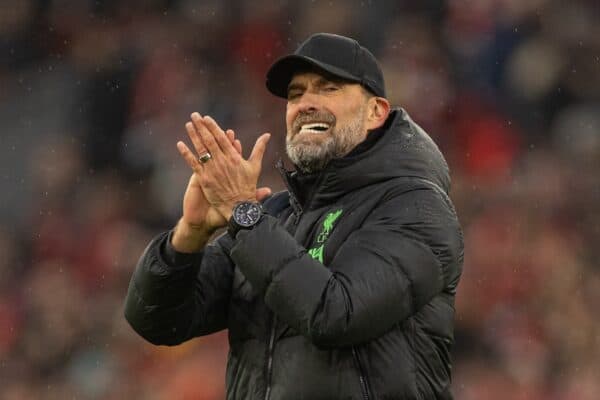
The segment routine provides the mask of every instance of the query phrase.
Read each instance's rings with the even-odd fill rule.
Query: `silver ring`
[[[204,153],[198,157],[198,161],[202,163],[203,164],[209,161],[212,157],[210,153],[209,152],[205,152],[207,153]]]

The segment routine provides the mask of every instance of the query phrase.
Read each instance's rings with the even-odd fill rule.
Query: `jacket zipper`
[[[267,353],[266,376],[266,387],[264,400],[269,400],[270,396],[271,386],[271,381],[273,358],[273,354],[275,338],[277,318],[275,314],[273,314],[273,318],[272,320]]]
[[[367,378],[361,362],[360,357],[358,352],[354,346],[352,346],[352,352],[354,361],[356,366],[358,370],[360,383],[362,394],[364,400],[371,400],[370,390]]]
[[[265,395],[264,400],[270,400],[271,384],[272,373],[273,363],[273,356],[275,341],[277,318],[276,314],[273,313],[269,338],[267,349],[266,372],[266,384]],[[295,199],[291,193],[290,201],[292,202],[294,211],[293,227],[295,231],[298,224],[302,214],[302,210],[297,203],[296,199]]]

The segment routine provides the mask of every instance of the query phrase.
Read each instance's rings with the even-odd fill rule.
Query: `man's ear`
[[[391,107],[389,101],[382,97],[374,96],[368,99],[368,111],[366,123],[366,129],[369,130],[377,129],[383,125],[387,119],[389,115]]]

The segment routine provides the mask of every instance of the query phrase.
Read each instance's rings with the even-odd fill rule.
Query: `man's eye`
[[[288,92],[287,99],[290,100],[298,97],[299,96],[299,92]]]
[[[339,88],[336,86],[326,86],[324,89],[325,91],[330,92],[337,91]]]

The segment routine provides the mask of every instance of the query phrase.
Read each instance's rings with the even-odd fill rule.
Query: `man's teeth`
[[[300,133],[321,133],[329,129],[329,125],[325,123],[308,123],[310,124],[305,124],[301,126]]]

